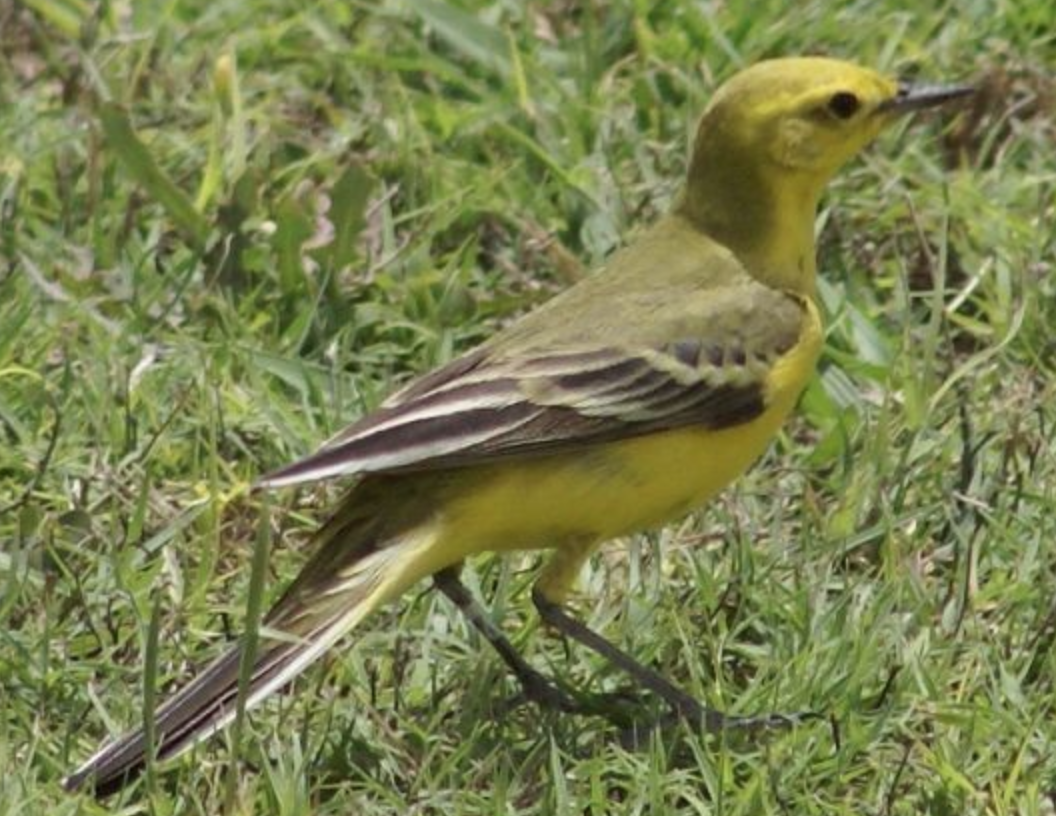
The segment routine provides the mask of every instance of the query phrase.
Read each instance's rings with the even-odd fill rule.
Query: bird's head
[[[762,61],[734,76],[717,91],[701,119],[693,149],[685,192],[675,208],[698,228],[737,253],[751,273],[782,287],[813,291],[813,223],[818,197],[833,174],[882,130],[906,112],[937,106],[972,92],[970,87],[917,85],[892,79],[869,69],[834,59],[807,57]]]
[[[913,85],[843,61],[817,57],[776,59],[760,62],[734,76],[717,91],[701,120],[694,149],[692,165],[717,161],[753,161],[775,178],[788,174],[813,179],[820,188],[841,166],[901,115],[917,109],[937,106],[971,92],[971,87]]]

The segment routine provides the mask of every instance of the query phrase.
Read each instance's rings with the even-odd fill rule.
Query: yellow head
[[[736,75],[717,92],[700,122],[693,160],[708,160],[708,152],[734,150],[751,154],[755,161],[764,162],[776,173],[789,172],[828,176],[878,134],[890,118],[885,107],[898,94],[898,83],[873,71],[844,62],[821,58],[797,58],[763,61]]]
[[[751,271],[783,285],[794,286],[783,279],[799,274],[812,287],[813,269],[812,225],[818,197],[832,174],[902,113],[936,105],[971,92],[965,87],[912,86],[844,61],[812,57],[767,60],[740,72],[718,90],[700,121],[690,164],[686,190],[678,209],[697,225],[739,253]]]

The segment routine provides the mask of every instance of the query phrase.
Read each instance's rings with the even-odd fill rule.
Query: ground
[[[0,4],[0,774],[0,813],[491,814],[1036,814],[1056,812],[1056,550],[1056,347],[1055,9],[1048,0],[974,0],[935,8],[911,2],[755,3],[510,2],[506,0],[385,0],[375,3],[18,0]],[[170,688],[237,634],[253,589],[272,598],[303,561],[305,541],[340,486],[263,495],[250,489],[257,476],[306,452],[415,373],[442,362],[585,273],[669,205],[679,183],[694,122],[719,82],[755,59],[822,53],[929,80],[978,82],[978,100],[958,111],[918,118],[884,137],[832,184],[817,220],[827,351],[796,416],[764,460],[708,509],[654,534],[611,545],[585,575],[574,607],[593,626],[712,705],[736,714],[814,710],[825,718],[787,730],[703,739],[674,731],[631,751],[606,722],[502,705],[517,689],[500,661],[426,585],[375,617],[285,696],[254,712],[239,738],[218,737],[104,805],[62,792],[60,779],[102,739],[141,718],[147,688]],[[625,678],[540,628],[527,594],[537,563],[528,557],[476,562],[466,577],[537,667],[588,688],[619,689]],[[270,544],[268,569],[251,567]]]

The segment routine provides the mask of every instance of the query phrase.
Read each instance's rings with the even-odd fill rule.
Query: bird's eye
[[[860,100],[854,93],[848,92],[836,92],[829,100],[827,104],[827,108],[830,113],[837,118],[843,120],[850,119],[858,110],[860,106]]]

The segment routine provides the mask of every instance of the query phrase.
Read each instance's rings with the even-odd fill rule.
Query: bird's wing
[[[546,343],[545,348],[528,345],[513,351],[501,344],[487,344],[418,379],[389,398],[377,410],[349,426],[313,454],[262,478],[260,486],[277,487],[342,475],[418,471],[476,465],[504,458],[536,456],[688,426],[718,429],[750,421],[766,409],[768,377],[776,361],[794,347],[804,328],[805,302],[797,296],[742,282],[735,292],[705,292],[672,313],[668,325],[659,329],[653,320],[645,337],[637,327],[626,326],[624,342]]]

